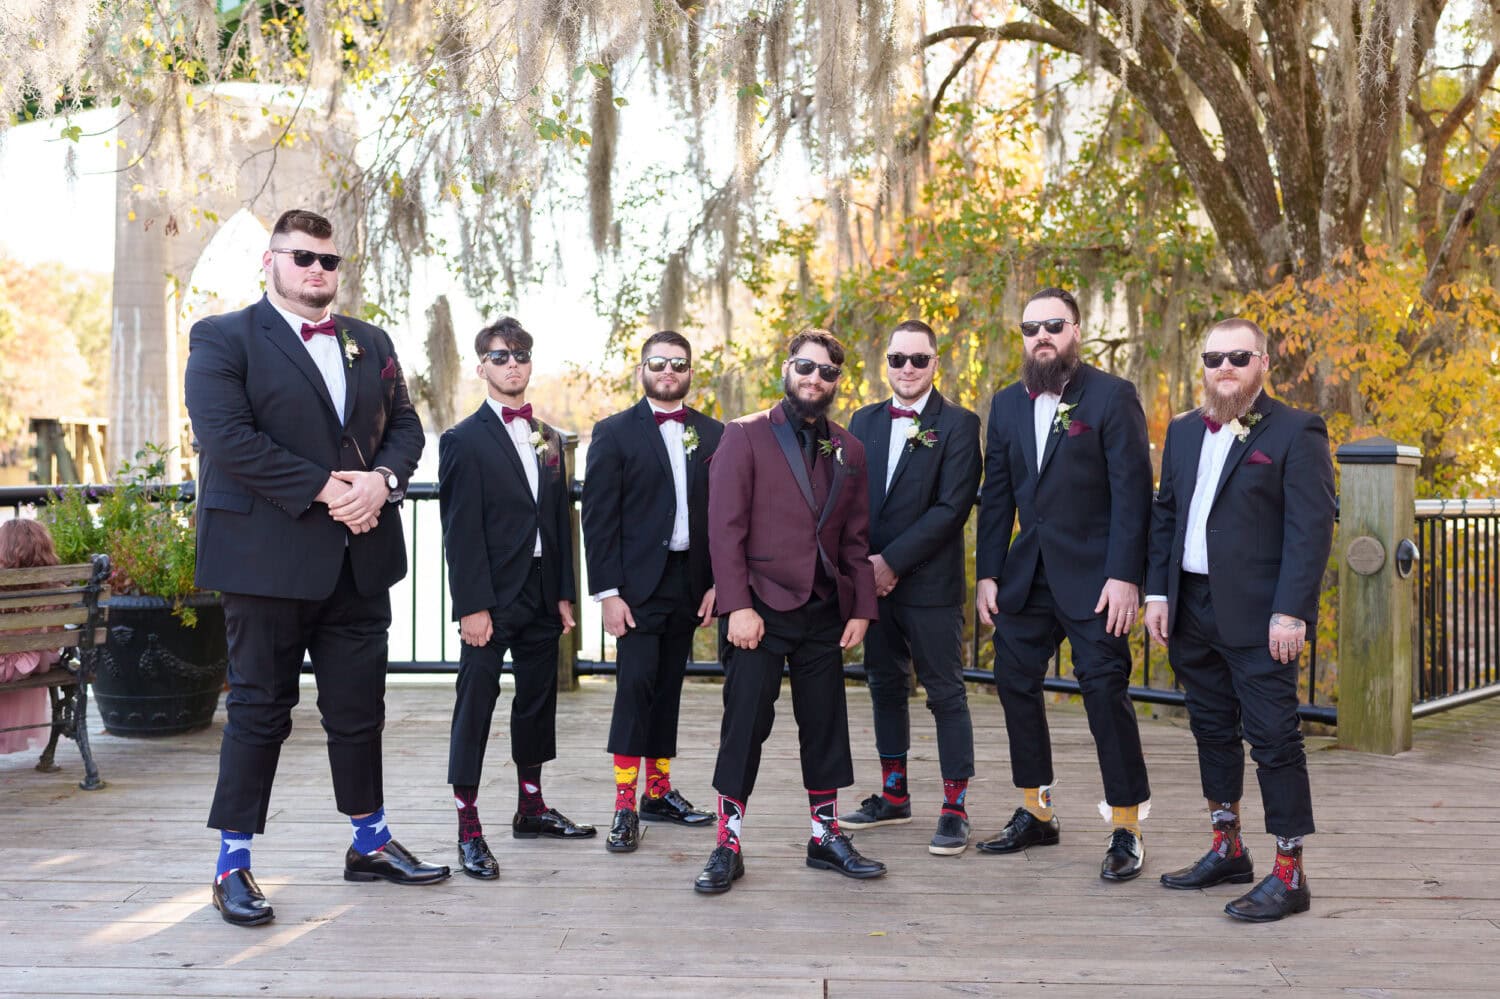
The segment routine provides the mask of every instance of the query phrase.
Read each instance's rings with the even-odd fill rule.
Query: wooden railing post
[[[1420,450],[1385,438],[1371,438],[1341,445],[1335,453],[1341,469],[1338,528],[1335,546],[1339,577],[1338,700],[1338,737],[1341,745],[1354,750],[1392,755],[1410,748],[1412,736],[1413,617],[1415,577],[1399,573],[1396,556],[1399,543],[1413,536],[1415,476]]]
[[[581,555],[583,543],[579,505],[570,500],[568,504],[572,542],[573,575],[577,592],[574,608],[575,625],[571,632],[561,637],[558,654],[558,691],[572,691],[578,688],[576,667],[581,651],[582,602],[589,598],[584,590]],[[579,438],[575,432],[560,431],[565,458],[565,466],[570,475],[569,489],[578,480],[580,471],[575,463]]]

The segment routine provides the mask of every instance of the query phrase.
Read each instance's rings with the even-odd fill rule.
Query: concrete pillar
[[[1415,572],[1403,578],[1397,567],[1397,550],[1403,540],[1414,537],[1414,495],[1416,470],[1421,456],[1418,449],[1386,438],[1371,438],[1342,445],[1335,454],[1341,469],[1338,527],[1334,549],[1339,571],[1338,739],[1342,746],[1361,751],[1392,755],[1412,747],[1413,616],[1415,612]]]

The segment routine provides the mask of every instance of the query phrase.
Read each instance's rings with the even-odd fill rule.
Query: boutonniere
[[[1072,423],[1072,414],[1078,403],[1060,403],[1056,412],[1052,427],[1053,431],[1067,431]]]
[[[818,450],[820,454],[833,457],[838,466],[844,466],[844,452],[842,438],[836,436],[830,439],[819,439],[818,444]]]
[[[922,430],[919,420],[913,418],[911,426],[906,430],[907,451],[912,453],[918,445],[929,448],[935,446],[938,438],[935,430]]]
[[[338,334],[345,362],[347,368],[352,368],[353,364],[362,356],[362,351],[356,341],[344,330],[339,330]]]
[[[1236,438],[1238,442],[1245,443],[1250,430],[1263,418],[1263,413],[1251,410],[1242,420],[1237,418],[1224,425]]]
[[[685,456],[690,457],[699,445],[700,439],[696,428],[691,426],[686,426],[683,431],[682,438],[682,442]]]
[[[547,456],[549,449],[549,442],[543,433],[539,430],[533,429],[529,436],[529,442],[535,453],[539,459]]]

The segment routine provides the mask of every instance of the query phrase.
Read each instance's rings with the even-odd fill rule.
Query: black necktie
[[[809,472],[813,471],[817,453],[817,445],[814,428],[804,425],[798,428],[797,433],[805,464]]]

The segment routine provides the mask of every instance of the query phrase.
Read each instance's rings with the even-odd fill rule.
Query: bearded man
[[[1064,289],[1046,287],[1026,304],[1020,328],[1024,352],[1022,379],[996,393],[990,409],[977,538],[976,601],[979,620],[995,626],[995,681],[1006,719],[1013,781],[1024,800],[1000,835],[977,846],[984,853],[1011,853],[1060,842],[1060,827],[1051,799],[1054,771],[1043,694],[1044,677],[1061,640],[1067,637],[1103,780],[1104,797],[1099,810],[1113,828],[1099,876],[1114,882],[1138,877],[1144,860],[1141,822],[1148,809],[1150,792],[1134,709],[1127,691],[1132,667],[1127,637],[1137,614],[1151,504],[1151,465],[1144,412],[1133,384],[1079,361],[1080,317],[1076,299]]]
[[[785,399],[770,409],[728,423],[710,469],[709,543],[721,630],[725,707],[713,784],[718,792],[718,841],[694,887],[706,895],[726,892],[745,871],[740,841],[742,819],[758,773],[762,745],[771,732],[784,666],[789,667],[794,716],[798,724],[802,778],[809,797],[812,833],[807,845],[806,865],[856,878],[882,877],[885,866],[861,856],[838,826],[836,792],[853,781],[841,652],[860,643],[877,612],[876,586],[868,551],[869,502],[864,446],[827,416],[843,370],[844,348],[830,333],[810,328],[791,338],[782,367]]]
[[[1334,477],[1326,427],[1320,416],[1283,405],[1263,392],[1269,363],[1267,335],[1253,322],[1232,317],[1211,328],[1202,353],[1204,405],[1174,418],[1165,437],[1160,485],[1152,515],[1145,625],[1153,640],[1167,647],[1174,674],[1183,685],[1213,832],[1211,849],[1193,865],[1161,876],[1165,887],[1195,891],[1223,883],[1248,884],[1255,878],[1251,858],[1242,841],[1239,820],[1246,739],[1256,764],[1267,832],[1277,837],[1273,871],[1247,894],[1225,905],[1226,914],[1247,921],[1272,921],[1310,909],[1310,894],[1302,863],[1303,838],[1314,831],[1310,786],[1298,713],[1298,661],[1315,627],[1322,579],[1331,548],[1335,519]]]

